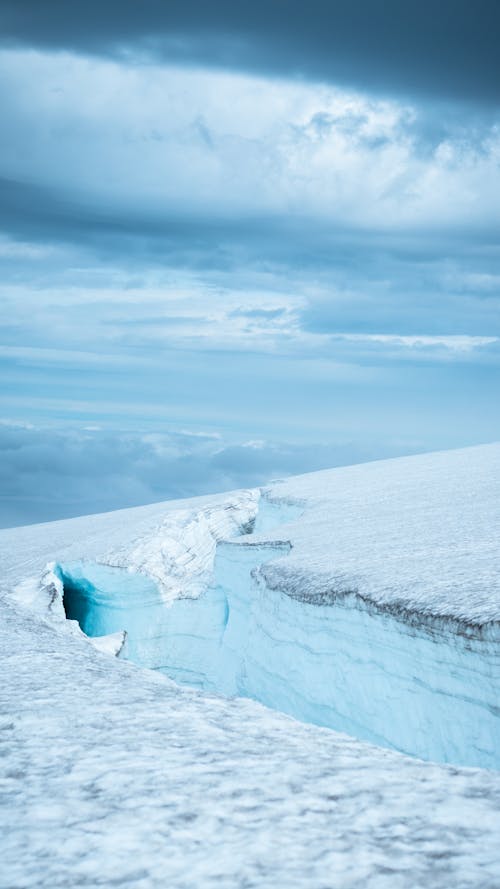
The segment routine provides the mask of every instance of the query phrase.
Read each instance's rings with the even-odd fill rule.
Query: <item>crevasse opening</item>
[[[200,597],[166,603],[153,579],[95,563],[74,563],[57,567],[64,586],[64,603],[67,616],[78,621],[87,636],[100,636],[126,629],[127,639],[121,655],[143,666],[159,670],[180,683],[223,694],[247,696],[304,721],[326,726],[356,737],[429,760],[494,768],[500,768],[500,710],[498,706],[498,655],[495,643],[461,637],[444,626],[439,632],[407,625],[384,612],[369,612],[353,600],[317,605],[297,600],[280,591],[267,589],[257,568],[270,559],[285,558],[291,547],[287,542],[262,543],[248,536],[217,545],[213,582]],[[260,534],[293,518],[292,507],[262,504],[253,529]]]

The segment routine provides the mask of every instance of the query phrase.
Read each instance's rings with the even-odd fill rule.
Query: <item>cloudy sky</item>
[[[1,322],[0,525],[20,524],[263,482],[281,475],[386,456],[485,442],[500,438],[500,55],[497,48],[500,14],[498,0],[383,0],[208,2],[20,0],[0,0],[0,274]]]

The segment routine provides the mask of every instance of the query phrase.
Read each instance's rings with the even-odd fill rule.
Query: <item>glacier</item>
[[[135,887],[288,886],[318,887],[497,887],[500,880],[499,664],[500,592],[500,445],[493,445],[343,468],[275,482],[265,488],[162,504],[0,532],[0,648],[2,663],[0,730],[3,806],[0,810],[2,885],[29,887],[131,885]]]
[[[332,603],[308,601],[268,587],[262,570],[268,561],[283,558],[292,550],[289,542],[248,543],[247,536],[217,545],[212,583],[196,598],[182,597],[166,604],[156,583],[142,574],[92,563],[61,564],[56,570],[63,584],[66,616],[77,621],[88,636],[99,637],[125,630],[127,636],[121,654],[143,667],[158,669],[178,682],[214,692],[249,697],[295,717],[429,760],[490,768],[500,768],[500,710],[499,703],[500,651],[497,638],[477,638],[473,633],[457,634],[442,619],[439,625],[408,623],[379,608],[367,608],[351,593]],[[263,533],[291,519],[300,508],[263,499],[251,530]]]

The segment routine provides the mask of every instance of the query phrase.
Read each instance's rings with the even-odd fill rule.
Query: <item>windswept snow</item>
[[[306,502],[307,506],[303,522],[290,533],[294,548],[289,560],[265,568],[266,578],[287,591],[289,595],[332,602],[354,589],[362,601],[374,603],[408,619],[412,612],[421,620],[424,616],[450,619],[479,628],[486,625],[498,635],[500,620],[500,443],[484,446],[370,463],[295,477],[270,488],[273,497]]]
[[[229,699],[179,688],[161,676],[95,651],[82,637],[65,633],[64,624],[51,624],[3,601],[0,634],[2,662],[0,741],[2,751],[1,862],[1,889],[63,889],[125,886],[137,889],[215,889],[297,887],[305,889],[419,889],[497,889],[500,879],[500,776],[492,772],[451,768],[419,762],[292,719],[242,699]]]
[[[123,885],[177,889],[217,886],[397,889],[405,887],[497,889],[500,882],[500,774],[424,763],[314,725],[306,725],[241,698],[214,696],[209,690],[249,695],[304,719],[331,724],[330,710],[345,720],[335,724],[353,734],[433,758],[460,759],[465,748],[475,753],[468,761],[491,764],[498,744],[500,669],[500,444],[332,470],[273,483],[262,493],[245,491],[0,532],[2,695],[0,735],[4,745],[1,888]],[[94,637],[94,648],[74,620],[64,620],[63,597],[77,596],[85,586],[91,605],[75,616]],[[182,689],[161,674],[126,663],[125,655],[205,690]]]
[[[114,550],[106,560],[109,564],[133,569],[154,580],[160,589],[166,602],[184,596],[198,597],[211,580],[217,542],[252,529],[256,519],[260,495],[258,491],[243,491],[226,500],[222,505],[207,506],[197,510],[186,508],[167,514],[156,529],[154,534],[148,537],[142,535],[124,547]]]
[[[500,623],[500,443],[454,451],[388,460],[303,475],[270,485],[266,490],[267,499],[302,506],[302,516],[287,523],[286,534],[294,549],[288,558],[266,566],[266,578],[292,595],[331,602],[353,589],[362,600],[409,615],[444,617],[477,627]],[[10,593],[13,587],[31,578],[37,581],[49,561],[67,562],[87,559],[144,573],[163,585],[167,598],[202,588],[215,552],[215,543],[256,518],[259,492],[242,491],[231,494],[176,501],[40,525],[0,531],[1,588]]]
[[[158,584],[166,601],[174,599],[180,595],[198,595],[205,587],[211,575],[217,542],[252,528],[257,514],[260,491],[241,490],[232,494],[194,498],[187,501],[173,501],[97,515],[0,531],[0,568],[2,575],[0,586],[9,594],[15,586],[18,599],[33,597],[41,574],[48,562],[93,559],[105,565],[119,566],[148,575]]]

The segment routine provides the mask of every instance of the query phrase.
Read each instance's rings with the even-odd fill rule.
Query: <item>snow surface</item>
[[[499,518],[500,445],[336,469],[272,484],[264,493],[245,491],[0,532],[0,607],[2,783],[0,881],[2,888],[130,885],[136,887],[346,887],[498,887],[500,883],[500,773],[423,763],[317,726],[303,724],[251,701],[181,688],[159,673],[137,667],[121,658],[138,641],[129,635],[118,659],[92,646],[75,621],[65,620],[60,565],[112,566],[129,572],[132,596],[136,596],[138,574],[164,614],[199,607],[210,591],[218,591],[227,645],[238,665],[232,674],[225,659],[212,686],[230,693],[252,692],[237,683],[261,683],[264,665],[274,681],[266,686],[276,695],[279,651],[288,650],[281,701],[270,702],[289,710],[290,690],[304,681],[321,692],[335,681],[332,649],[311,680],[311,640],[335,638],[348,675],[360,652],[359,635],[367,632],[377,653],[376,674],[399,629],[399,647],[392,657],[399,670],[386,673],[384,695],[396,687],[395,704],[413,689],[408,681],[450,674],[449,700],[471,693],[473,707],[480,698],[498,723],[500,587]],[[241,649],[246,626],[253,641],[254,670],[241,674]],[[351,691],[353,734],[363,705],[358,677]],[[106,641],[96,625],[94,643],[115,653],[123,642],[123,633]],[[249,617],[248,566],[260,606]],[[417,638],[422,674],[404,655]],[[267,650],[254,635],[258,623],[266,629],[273,628]],[[446,709],[441,731],[453,737],[453,710]],[[199,684],[207,687],[208,670],[198,664]],[[286,635],[286,647],[276,637],[277,627]],[[476,723],[484,727],[484,713],[477,709]],[[228,577],[234,599],[227,608]]]
[[[0,878],[2,889],[132,886],[136,889],[204,889],[208,887],[237,887],[326,889],[437,888],[497,889],[500,879],[500,775],[483,770],[467,770],[427,764],[367,745],[325,729],[305,725],[244,699],[227,699],[179,688],[158,674],[96,652],[82,637],[65,633],[64,624],[51,623],[3,602],[0,635],[2,666],[0,741],[2,749],[1,863]]]
[[[294,549],[288,558],[268,565],[265,572],[270,584],[286,588],[288,594],[320,600],[340,598],[353,589],[364,600],[395,610],[451,619],[496,631],[500,620],[500,444],[375,462],[299,476],[269,486],[266,491],[270,499],[303,505],[303,515],[285,529]],[[169,502],[104,514],[0,531],[1,588],[8,590],[31,577],[36,583],[48,562],[88,559],[145,573],[162,585],[166,598],[199,592],[204,587],[218,540],[231,536],[231,530],[255,519],[258,507],[259,492],[245,491],[231,494]]]
[[[500,638],[500,443],[484,446],[370,463],[295,477],[272,487],[272,496],[306,502],[309,507],[297,532],[290,535],[295,548],[288,561],[265,571],[266,577],[299,597],[336,599],[352,589],[366,602],[372,602],[408,617],[408,612],[415,612],[420,617],[446,617],[478,628],[487,624],[496,637]]]

